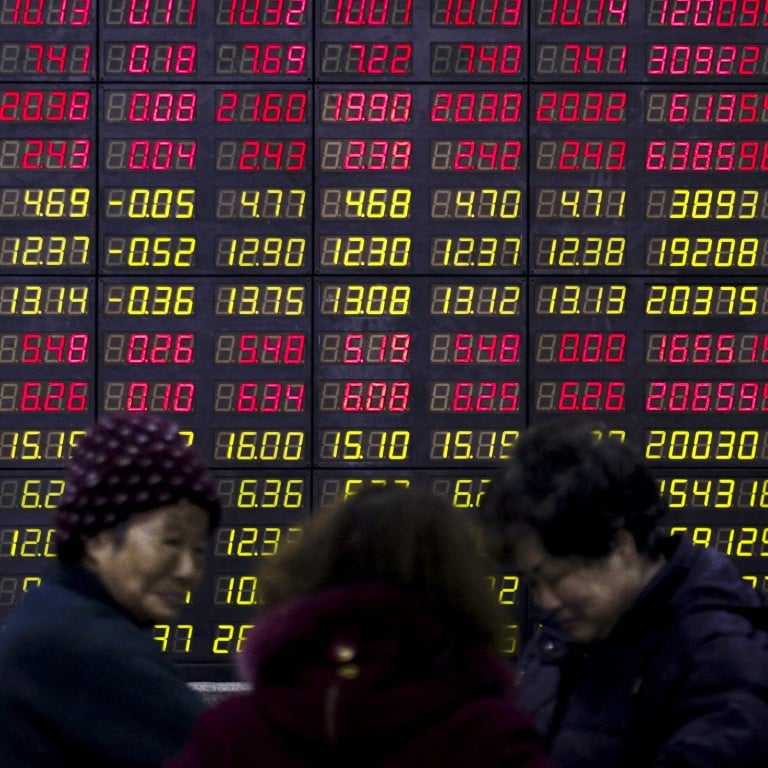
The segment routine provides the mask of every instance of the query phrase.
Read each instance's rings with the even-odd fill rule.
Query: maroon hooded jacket
[[[386,768],[413,766],[508,768],[551,768],[529,718],[515,703],[508,664],[462,639],[461,628],[452,627],[403,593],[381,584],[363,584],[329,590],[273,608],[253,629],[240,660],[241,673],[253,685],[250,692],[229,697],[207,710],[197,722],[190,741],[165,768],[287,768],[296,766],[327,765]]]

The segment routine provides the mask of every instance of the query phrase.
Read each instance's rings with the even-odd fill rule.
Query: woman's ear
[[[92,568],[97,568],[103,562],[105,558],[112,558],[114,550],[114,544],[113,531],[108,528],[99,531],[92,537],[87,538],[83,544],[83,564]]]

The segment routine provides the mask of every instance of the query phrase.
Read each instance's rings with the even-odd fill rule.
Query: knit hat
[[[198,452],[187,444],[176,423],[159,416],[141,413],[118,413],[104,416],[79,440],[71,455],[65,487],[54,515],[56,551],[59,557],[66,560],[78,560],[83,551],[83,543],[101,530],[115,526],[135,514],[186,500],[203,508],[209,514],[211,530],[218,524],[221,511],[213,479]]]

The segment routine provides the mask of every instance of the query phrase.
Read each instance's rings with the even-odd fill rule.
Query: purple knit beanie
[[[56,551],[63,560],[78,560],[82,554],[84,541],[103,529],[115,526],[134,514],[187,500],[205,509],[209,515],[211,529],[218,525],[221,510],[213,479],[196,450],[187,444],[176,423],[159,416],[141,413],[119,413],[103,416],[78,442],[71,455],[64,491],[54,515]]]

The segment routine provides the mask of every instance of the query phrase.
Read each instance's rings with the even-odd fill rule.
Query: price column
[[[271,466],[306,466],[310,463],[311,379],[311,292],[308,279],[297,279],[311,272],[312,99],[309,89],[277,82],[266,86],[220,84],[214,90],[214,229],[210,247],[216,276],[211,303],[212,348],[205,354],[211,371],[211,423],[215,424],[210,457],[217,467],[264,462]]]
[[[95,416],[95,403],[94,273],[95,257],[96,100],[91,82],[95,74],[95,5],[86,0],[21,3],[14,0],[0,0],[0,297],[0,564],[0,622],[41,580],[45,565],[54,557],[51,517],[64,487],[64,466],[71,450]]]
[[[99,181],[103,245],[100,256],[101,273],[100,307],[101,412],[117,411],[162,413],[179,422],[197,448],[201,438],[194,428],[205,411],[200,375],[202,338],[197,324],[204,313],[201,288],[192,276],[200,270],[201,254],[208,252],[200,232],[207,217],[202,196],[211,169],[205,165],[211,153],[200,127],[205,119],[202,91],[195,81],[200,77],[200,19],[196,2],[187,1],[136,4],[123,0],[111,0],[100,15],[101,128],[102,144]]]
[[[0,185],[0,327],[0,413],[4,422],[0,437],[0,468],[32,468],[62,466],[77,438],[94,416],[93,281],[95,242],[96,120],[94,90],[85,82],[93,78],[94,11],[89,1],[24,4],[0,1],[0,74],[5,82],[0,87],[0,163],[3,173]]]
[[[650,287],[646,314],[670,314],[665,327],[649,326],[645,343],[647,369],[645,409],[650,415],[645,454],[663,466],[707,468],[694,476],[662,478],[676,516],[674,529],[687,532],[696,544],[713,547],[730,556],[755,588],[767,590],[764,562],[768,532],[760,523],[766,507],[765,482],[750,473],[767,462],[766,435],[761,428],[766,409],[764,334],[766,241],[764,237],[766,147],[763,135],[768,103],[764,86],[768,65],[765,31],[768,8],[747,2],[700,4],[677,8],[656,0],[649,4],[647,24],[662,39],[648,46],[648,72],[654,82],[645,91],[646,150],[646,263],[648,271],[663,277],[675,275],[674,286],[661,279]]]
[[[429,336],[424,366],[427,372],[424,395],[429,431],[423,463],[430,467],[426,479],[431,488],[471,515],[479,507],[490,471],[510,450],[526,421],[527,377],[527,344],[523,330],[527,316],[527,290],[522,276],[527,268],[528,97],[525,89],[517,85],[528,77],[528,3],[515,1],[459,3],[448,0],[431,0],[429,7],[430,48],[428,110],[429,142],[425,175],[429,180],[428,215],[430,238],[422,252],[430,254],[426,272],[431,275],[422,316],[429,318]],[[519,599],[519,581],[516,575],[500,571],[489,576],[489,587],[511,616],[503,649],[516,653],[525,606]]]
[[[599,415],[610,427],[623,435],[635,414],[631,375],[635,329],[631,319],[639,308],[638,291],[624,276],[630,271],[633,228],[627,225],[633,211],[632,148],[628,129],[639,113],[639,93],[626,83],[635,52],[630,57],[629,2],[563,4],[555,0],[538,0],[532,10],[532,80],[530,121],[534,135],[530,152],[531,248],[529,254],[530,274],[543,276],[529,280],[531,307],[528,337],[530,341],[531,383],[528,405],[531,424],[561,414]]]
[[[410,426],[414,412],[414,372],[418,363],[414,281],[400,276],[413,272],[415,253],[413,230],[417,220],[414,164],[419,153],[414,128],[417,112],[417,95],[410,83],[415,76],[414,13],[413,0],[396,0],[386,3],[321,0],[316,5],[316,96],[317,120],[315,178],[315,269],[324,276],[315,280],[315,468],[354,467],[353,475],[320,474],[315,485],[318,501],[332,503],[334,489],[343,496],[361,477],[357,468],[379,468],[378,479],[412,466],[415,438]]]
[[[535,134],[531,151],[533,209],[529,263],[531,274],[542,276],[530,281],[531,301],[529,332],[532,379],[529,406],[531,422],[563,414],[598,415],[615,429],[625,430],[637,411],[639,394],[633,394],[633,375],[641,359],[635,324],[631,319],[640,308],[639,287],[625,276],[635,269],[641,244],[640,226],[627,226],[632,210],[627,198],[633,194],[629,180],[635,177],[634,143],[630,141],[628,128],[640,113],[640,94],[636,86],[553,83],[532,88],[531,120]],[[558,7],[543,2],[538,9],[537,22],[546,29]],[[585,5],[581,12],[585,23],[597,26],[597,18]]]

